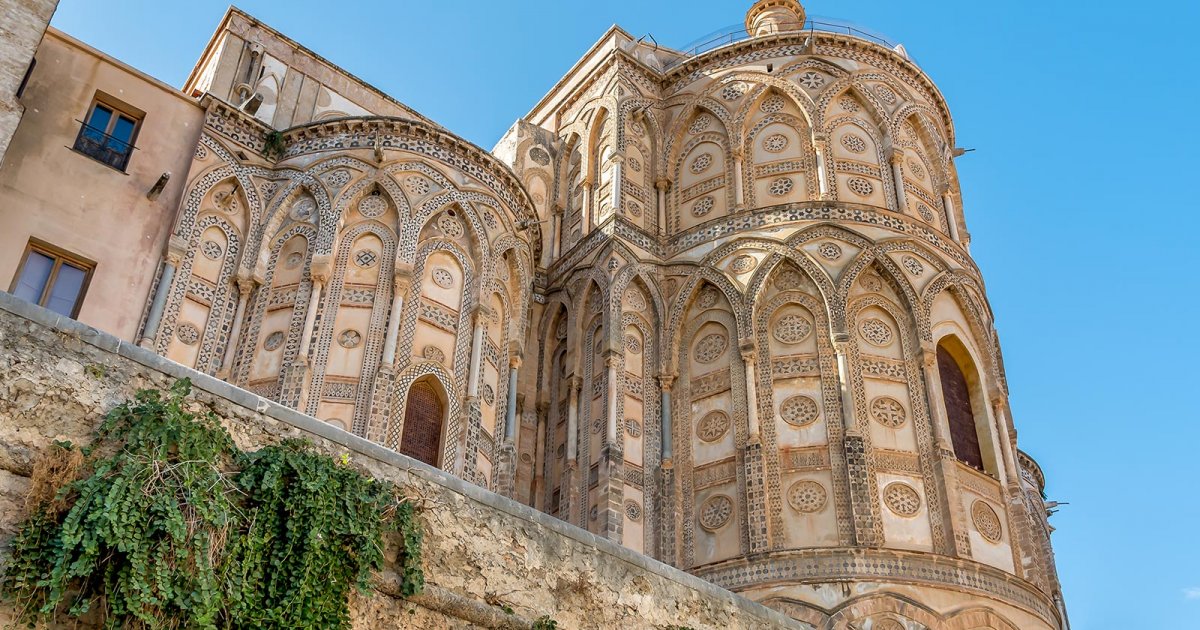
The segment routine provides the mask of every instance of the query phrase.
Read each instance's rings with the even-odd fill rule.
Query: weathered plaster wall
[[[0,161],[5,154],[9,143],[19,123],[24,109],[16,96],[17,91],[58,3],[58,0],[1,0],[0,5]]]
[[[38,49],[38,61],[21,101],[28,110],[12,138],[11,149],[0,172],[0,288],[10,291],[29,238],[39,239],[96,263],[78,320],[132,341],[165,247],[203,122],[204,110],[176,90],[52,28]],[[135,149],[124,172],[71,149],[98,90],[145,113],[134,143]],[[173,174],[161,193],[152,200],[146,196],[164,172]]]
[[[384,573],[381,594],[355,601],[355,627],[490,628],[529,627],[529,621],[547,613],[564,628],[596,628],[622,623],[640,628],[665,628],[676,625],[704,628],[804,628],[808,626],[652,560],[302,414],[183,367],[119,339],[0,293],[0,553],[24,516],[22,504],[33,460],[55,439],[85,443],[102,414],[143,387],[166,387],[177,377],[193,378],[196,402],[219,415],[242,448],[251,448],[286,437],[307,437],[332,456],[347,453],[355,466],[376,477],[394,482],[424,502],[426,592],[408,602],[392,596],[395,575]],[[514,616],[501,613],[500,603],[512,607]],[[0,623],[6,622],[6,611],[0,609]]]

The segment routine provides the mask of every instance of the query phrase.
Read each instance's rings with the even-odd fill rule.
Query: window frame
[[[84,278],[81,284],[69,317],[76,320],[86,295],[96,267],[96,262],[68,251],[37,238],[31,238],[23,252],[15,273],[9,287],[9,292],[15,294],[31,252],[35,252],[54,259],[54,264],[43,288],[38,300],[35,304],[43,308],[47,308],[46,303],[57,280],[60,269],[64,263],[69,263],[73,266],[84,271]]]
[[[146,114],[141,110],[97,90],[80,123],[80,128],[72,147],[73,150],[122,173],[126,173],[134,151],[138,149],[136,144],[142,128]],[[133,128],[128,141],[121,141],[129,146],[120,167],[110,163],[80,148],[79,141],[89,129],[99,131],[104,137],[106,143],[112,136],[112,132],[120,117],[133,121]],[[93,127],[90,123],[98,105],[111,110],[112,114],[104,129]]]

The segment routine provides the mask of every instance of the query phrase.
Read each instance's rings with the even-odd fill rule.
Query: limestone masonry
[[[548,613],[567,628],[632,627],[995,630],[1069,629],[1054,563],[1041,469],[1017,444],[993,313],[968,246],[952,119],[941,93],[901,45],[852,27],[809,18],[796,0],[758,0],[737,29],[686,50],[667,50],[613,26],[490,152],[473,145],[236,8],[229,9],[182,89],[172,88],[50,27],[37,48],[5,36],[0,59],[0,113],[25,110],[0,167],[0,273],[15,296],[0,295],[0,494],[3,537],[11,535],[32,458],[55,438],[82,441],[101,414],[137,388],[192,373],[206,404],[247,447],[299,433],[428,499],[427,593],[409,602],[384,592],[355,602],[356,627],[522,627]],[[0,0],[0,10],[30,15],[20,29],[41,35],[55,4]],[[7,83],[37,60],[18,90]]]

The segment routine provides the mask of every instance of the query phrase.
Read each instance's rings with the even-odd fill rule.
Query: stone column
[[[833,333],[832,342],[836,355],[840,396],[842,406],[844,434],[843,453],[851,503],[851,513],[854,545],[865,547],[878,547],[882,542],[877,535],[877,499],[871,491],[873,473],[869,463],[866,439],[858,427],[855,418],[856,411],[850,375],[849,356],[850,334],[845,332]]]
[[[551,242],[551,263],[559,257],[560,253],[562,237],[562,223],[564,210],[562,206],[556,204],[553,208]]]
[[[510,358],[510,366],[508,386],[508,396],[506,408],[505,429],[505,440],[510,444],[515,441],[517,424],[516,421],[516,407],[518,375],[518,370],[522,360],[520,355],[515,355]]]
[[[394,272],[392,304],[388,320],[382,360],[382,366],[389,368],[394,367],[404,297],[412,278],[412,267],[408,265],[398,265]]]
[[[934,439],[935,474],[942,488],[945,499],[944,512],[946,517],[942,524],[952,535],[946,539],[946,548],[941,551],[947,555],[961,557],[971,557],[966,511],[963,509],[958,479],[958,466],[950,436],[949,424],[944,405],[940,374],[937,363],[936,346],[928,342],[922,342],[922,364],[931,426]]]
[[[756,365],[756,350],[752,340],[744,340],[741,345],[741,354],[744,364],[748,429],[748,440],[752,443],[757,443],[761,441],[757,399]]]
[[[991,402],[995,424],[997,428],[997,440],[1000,444],[1002,493],[1007,504],[1007,528],[1017,577],[1025,577],[1031,571],[1033,561],[1029,552],[1027,525],[1029,521],[1023,498],[1024,491],[1020,486],[1020,478],[1010,436],[1006,402],[1003,394],[996,392],[992,397]]]
[[[310,271],[312,282],[312,288],[298,355],[299,360],[307,361],[309,354],[312,336],[318,309],[322,295],[323,288],[331,272],[332,263],[329,255],[313,255]]]
[[[475,308],[472,320],[474,325],[472,337],[471,356],[469,367],[467,398],[477,398],[482,365],[483,340],[485,332],[485,322],[489,313],[487,307],[480,305]]]
[[[567,464],[564,471],[562,483],[560,487],[560,511],[565,514],[565,521],[586,528],[585,516],[581,508],[586,497],[579,497],[578,466],[578,436],[579,430],[578,423],[580,399],[580,392],[582,385],[582,378],[577,375],[571,376],[568,407]]]
[[[675,376],[666,374],[659,377],[661,396],[661,458],[664,466],[673,461],[673,431],[671,409],[671,390]]]
[[[739,146],[733,149],[734,165],[734,180],[735,206],[735,211],[741,211],[745,209],[745,201],[743,167],[744,159],[743,151]]]
[[[832,334],[832,344],[835,350],[839,390],[843,417],[842,418],[843,428],[847,435],[859,433],[855,421],[854,398],[851,389],[851,385],[848,352],[848,346],[851,341],[848,333],[841,332]]]
[[[171,237],[167,253],[163,262],[163,270],[158,283],[144,329],[142,337],[139,341],[139,346],[149,349],[153,349],[155,339],[160,325],[165,303],[168,298],[175,274],[186,248],[186,243],[176,237]]]
[[[301,410],[307,410],[310,394],[311,378],[310,350],[312,337],[325,283],[329,278],[332,268],[332,262],[329,255],[314,255],[310,267],[310,274],[312,281],[311,292],[298,352],[292,371],[298,381],[292,385],[298,393],[296,400],[296,407]],[[290,385],[285,378],[285,391]]]
[[[407,264],[398,264],[394,270],[393,281],[392,301],[388,319],[381,361],[378,372],[372,382],[371,407],[363,434],[369,439],[382,443],[386,438],[385,434],[389,421],[389,415],[392,405],[391,394],[396,375],[395,360],[405,293],[410,285],[412,277],[412,266]]]
[[[578,436],[579,395],[582,384],[582,378],[578,376],[570,376],[567,428],[567,458],[568,464],[573,466],[577,462]]]
[[[606,377],[608,390],[606,432],[606,444],[609,448],[622,449],[617,442],[619,419],[617,418],[618,400],[623,394],[620,390],[617,370],[619,361],[616,350],[610,349],[605,354]]]
[[[941,458],[948,457],[952,459],[954,455],[949,436],[949,424],[943,403],[940,374],[937,364],[936,351],[936,346],[928,342],[922,342],[922,360],[923,372],[928,396],[927,400],[933,437],[936,451]]]
[[[832,199],[831,184],[827,170],[826,159],[829,154],[828,147],[828,136],[825,134],[814,134],[813,141],[815,152],[819,191],[819,199],[826,200]]]
[[[746,482],[746,494],[748,537],[751,552],[764,552],[769,548],[770,538],[770,527],[767,506],[767,483],[758,409],[756,366],[757,354],[753,339],[745,339],[739,344],[744,365],[748,429],[748,437],[744,452],[743,464]]]
[[[594,207],[593,202],[593,190],[594,186],[590,177],[584,180],[583,184],[584,192],[584,201],[581,222],[581,234],[585,236],[590,233],[593,216]]]
[[[945,216],[947,222],[948,232],[952,240],[956,242],[961,242],[958,226],[957,216],[952,196],[948,188],[942,194]]]
[[[907,212],[907,207],[903,173],[903,164],[904,154],[903,150],[896,148],[892,148],[889,158],[894,185],[897,208],[896,212],[903,213]]]
[[[233,364],[236,353],[236,349],[240,342],[240,336],[248,300],[258,283],[255,279],[247,275],[239,275],[236,284],[238,288],[239,295],[233,322],[233,327],[228,338],[220,369],[217,376],[223,380],[229,380],[232,372]]]
[[[675,488],[673,464],[673,428],[671,404],[671,389],[675,378],[675,374],[665,374],[659,377],[662,400],[661,412],[662,416],[661,440],[662,448],[662,459],[660,467],[659,494],[661,498],[661,504],[659,524],[660,531],[659,544],[659,559],[669,564],[675,565],[677,560],[676,539],[676,521],[679,510]]]
[[[536,407],[537,419],[536,437],[530,497],[530,505],[541,512],[549,513],[549,509],[545,502],[545,484],[544,480],[546,461],[546,436],[550,407],[548,402],[539,402]]]
[[[613,169],[613,182],[612,189],[614,214],[618,214],[622,213],[623,177],[623,168],[624,156],[618,154],[613,157],[614,164]]]
[[[667,209],[666,194],[670,186],[670,181],[664,178],[656,180],[655,185],[657,200],[658,235],[666,235],[667,219]]]
[[[498,449],[498,462],[493,473],[495,480],[496,493],[515,499],[515,487],[517,460],[516,445],[517,423],[517,398],[518,369],[521,362],[519,347],[514,344],[513,352],[510,353],[510,362],[508,380],[508,396],[506,401],[505,420],[503,440]]]

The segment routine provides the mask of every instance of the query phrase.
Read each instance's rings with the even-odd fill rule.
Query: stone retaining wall
[[[808,626],[670,567],[314,419],[167,360],[151,352],[0,292],[0,562],[6,553],[6,544],[25,516],[23,501],[34,459],[56,439],[85,444],[104,413],[144,387],[166,388],[180,376],[192,378],[195,402],[216,412],[241,448],[251,449],[289,437],[306,437],[331,456],[348,454],[353,465],[377,478],[395,482],[423,503],[425,593],[407,600],[396,597],[398,576],[385,570],[378,594],[354,601],[354,628],[529,628],[533,619],[549,614],[564,629],[612,627],[663,629],[678,626],[700,629],[804,628]],[[6,624],[12,612],[0,609],[0,624]]]

